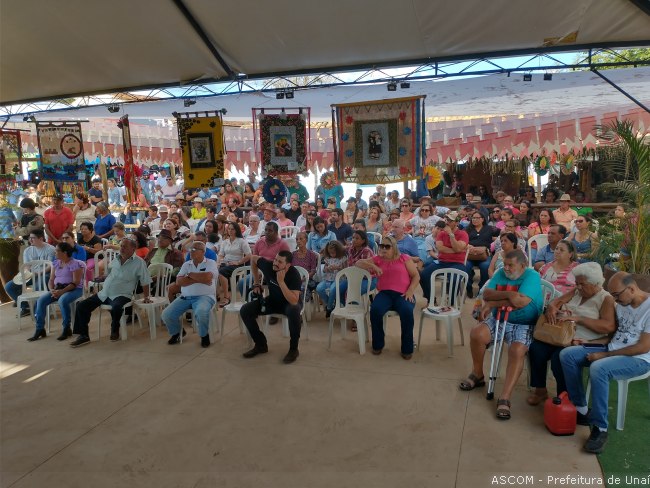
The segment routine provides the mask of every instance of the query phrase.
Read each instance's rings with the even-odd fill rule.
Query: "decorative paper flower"
[[[353,150],[349,149],[345,151],[345,155],[348,157],[352,157],[354,153]]]
[[[351,116],[347,116],[345,119],[346,124],[351,125],[354,121],[353,117]]]
[[[399,118],[402,122],[403,121],[405,120],[407,115],[406,112],[402,111],[401,113],[400,111]]]
[[[342,140],[345,141],[349,140],[349,134],[347,133],[343,133],[341,137]]]
[[[398,152],[400,156],[405,156],[407,153],[407,149],[404,147],[399,147]]]
[[[404,127],[403,131],[404,135],[409,135],[413,132],[412,131],[411,127],[407,127],[409,126],[405,127]]]
[[[351,167],[346,167],[344,170],[346,174],[346,175],[350,176],[350,175],[352,172],[353,171]]]

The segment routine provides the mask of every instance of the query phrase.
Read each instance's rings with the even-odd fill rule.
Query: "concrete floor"
[[[435,343],[432,322],[428,323],[421,346],[410,362],[399,357],[399,319],[389,318],[387,346],[382,355],[359,355],[355,333],[342,340],[337,327],[331,350],[327,351],[327,326],[322,311],[310,323],[310,340],[301,340],[299,361],[289,366],[280,362],[289,345],[278,325],[271,328],[268,354],[247,360],[240,355],[248,346],[232,315],[227,318],[225,341],[200,349],[197,335],[190,333],[182,345],[167,346],[167,332],[160,329],[156,341],[149,340],[148,329],[134,329],[126,342],[110,343],[106,335],[98,343],[96,324],[91,322],[91,344],[75,350],[57,340],[61,319],[55,320],[57,332],[32,344],[25,340],[32,332],[30,320],[24,320],[21,332],[10,305],[0,306],[0,392],[1,434],[0,485],[4,487],[118,487],[122,486],[191,487],[472,487],[493,486],[493,476],[532,475],[534,486],[555,486],[546,477],[570,474],[599,477],[602,473],[595,456],[580,452],[589,429],[579,426],[575,437],[553,437],[544,428],[542,407],[529,407],[525,402],[527,392],[522,379],[513,399],[513,418],[506,423],[495,419],[495,402],[485,401],[485,387],[470,393],[459,391],[457,384],[470,371],[469,330],[473,324],[469,300],[464,311],[465,347],[456,339],[455,356],[448,359],[444,331],[442,341]],[[101,333],[110,332],[107,321]]]

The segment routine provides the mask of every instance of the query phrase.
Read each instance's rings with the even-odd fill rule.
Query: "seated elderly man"
[[[601,453],[604,449],[608,436],[608,401],[610,381],[631,378],[642,375],[650,371],[650,294],[641,290],[632,275],[619,271],[609,280],[608,287],[610,294],[616,302],[616,315],[618,327],[609,343],[590,347],[583,345],[574,346],[564,349],[560,354],[560,360],[564,374],[569,397],[577,409],[577,422],[581,425],[591,425],[591,433],[583,448],[590,453]],[[583,384],[583,367],[588,367],[590,380],[592,388],[591,393],[592,409],[588,410],[586,397]]]
[[[555,224],[550,226],[547,234],[548,240],[548,245],[545,246],[537,251],[534,264],[534,269],[538,271],[546,264],[552,262],[555,258],[554,252],[558,243],[566,237],[567,231],[564,226]]]
[[[179,343],[181,331],[185,336],[185,331],[181,329],[180,319],[183,313],[192,308],[201,339],[201,347],[210,347],[209,328],[210,311],[216,302],[216,283],[218,276],[218,270],[215,260],[205,258],[205,243],[196,240],[190,249],[191,259],[183,264],[176,280],[176,285],[180,286],[181,296],[170,304],[163,312],[162,318],[171,336],[167,343],[171,345]]]
[[[525,357],[532,339],[533,328],[543,308],[543,296],[541,286],[541,279],[538,273],[527,267],[528,261],[522,250],[513,250],[506,254],[503,268],[498,270],[489,281],[484,291],[484,302],[480,315],[480,321],[472,330],[470,336],[473,368],[468,378],[462,381],[459,386],[461,390],[468,391],[485,385],[483,370],[484,355],[488,347],[494,342],[497,335],[497,314],[502,314],[501,307],[509,307],[513,309],[510,313],[505,328],[504,340],[509,345],[508,360],[503,389],[498,401],[496,415],[499,420],[508,420],[511,416],[511,393],[523,369]]]
[[[125,304],[131,300],[139,282],[143,287],[144,303],[150,303],[150,275],[145,261],[135,254],[137,244],[135,240],[123,239],[120,244],[120,253],[118,258],[113,259],[109,267],[109,273],[100,291],[80,302],[76,308],[73,333],[79,336],[71,343],[71,347],[77,347],[85,345],[90,342],[88,325],[93,311],[101,305],[111,305],[111,328],[110,341],[119,341],[119,334],[120,322]]]

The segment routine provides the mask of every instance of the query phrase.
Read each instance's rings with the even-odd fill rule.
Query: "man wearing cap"
[[[28,236],[29,246],[23,252],[23,266],[33,261],[40,260],[53,261],[55,254],[55,247],[45,242],[45,235],[43,229],[33,229]],[[6,283],[5,288],[7,295],[15,301],[22,292],[22,283],[16,283],[21,276],[19,273],[14,279]],[[21,317],[30,314],[28,302],[21,302]]]
[[[334,208],[330,213],[330,224],[327,229],[333,232],[336,236],[337,240],[343,244],[343,245],[347,245],[350,238],[352,238],[353,231],[351,226],[348,224],[343,222],[343,210],[339,208]]]
[[[485,222],[488,222],[490,217],[489,210],[483,206],[482,200],[480,196],[476,195],[477,196],[473,196],[470,203],[474,206],[475,210],[479,212],[484,218]]]
[[[78,303],[75,315],[73,334],[78,334],[77,339],[70,344],[74,348],[85,345],[90,342],[88,325],[93,311],[101,305],[111,305],[111,329],[110,340],[114,342],[120,339],[120,322],[125,304],[131,301],[136,288],[139,282],[143,289],[144,303],[150,303],[150,285],[151,279],[145,261],[135,254],[137,244],[135,240],[123,239],[120,244],[120,255],[112,261],[109,266],[110,271],[101,290],[95,294]]]
[[[180,340],[180,334],[185,332],[181,327],[180,318],[187,310],[192,309],[194,313],[194,317],[201,339],[201,347],[206,348],[210,346],[209,330],[210,312],[216,301],[216,284],[218,276],[218,269],[215,261],[205,257],[206,246],[203,242],[195,241],[190,249],[191,259],[183,264],[176,280],[176,285],[180,285],[181,297],[173,301],[164,311],[161,317],[166,326],[171,337],[168,341],[169,345],[177,344]]]
[[[195,197],[193,200],[193,207],[191,213],[192,219],[198,220],[206,218],[207,212],[203,205],[203,199],[200,197]]]
[[[63,195],[58,194],[53,197],[53,205],[44,212],[44,230],[48,237],[48,242],[53,245],[59,244],[62,233],[72,231],[75,218],[72,210],[63,205]]]
[[[184,261],[182,252],[173,248],[173,239],[170,231],[166,229],[162,229],[158,236],[158,246],[149,251],[149,252],[145,258],[146,265],[157,264],[168,264],[172,266],[173,270],[172,272],[174,276],[177,274]]]
[[[290,196],[296,194],[298,197],[299,204],[300,203],[304,202],[310,198],[310,195],[306,187],[300,183],[297,176],[289,181],[287,186]]]
[[[559,198],[560,207],[552,211],[555,220],[557,224],[564,225],[567,229],[571,228],[573,220],[575,220],[578,216],[577,212],[570,207],[571,199],[570,194],[566,193]]]
[[[264,207],[263,212],[263,219],[260,224],[263,228],[266,228],[267,223],[275,221],[276,217],[276,211],[274,207],[270,204],[269,204]]]
[[[466,232],[458,228],[458,222],[459,216],[457,211],[451,211],[444,217],[447,224],[447,226],[438,233],[436,239],[436,247],[438,251],[438,263],[430,264],[424,268],[420,274],[420,284],[422,288],[424,297],[430,302],[431,286],[431,276],[436,270],[444,268],[452,268],[465,271],[465,261],[466,249],[469,243],[469,238]]]

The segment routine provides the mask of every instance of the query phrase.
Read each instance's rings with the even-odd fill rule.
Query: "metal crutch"
[[[497,312],[497,319],[495,331],[495,339],[492,354],[489,378],[488,387],[486,397],[487,400],[492,400],[494,397],[494,389],[496,380],[498,376],[498,372],[503,344],[505,337],[506,326],[510,311],[512,311],[512,307],[502,306]],[[502,318],[500,322],[499,318],[500,314]]]

